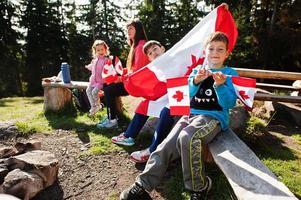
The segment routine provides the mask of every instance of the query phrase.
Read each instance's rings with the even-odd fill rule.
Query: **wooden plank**
[[[259,159],[246,144],[240,140],[232,130],[225,132],[223,132],[209,144],[209,148],[216,163],[226,176],[236,195],[239,200],[298,200],[289,189],[281,182],[277,178]]]
[[[271,101],[284,102],[297,103],[301,103],[301,96],[285,96],[269,94],[257,93],[256,93],[254,98],[255,100],[264,101]]]
[[[297,91],[301,91],[301,88],[296,87],[288,85],[271,84],[266,83],[256,83],[256,87],[260,88],[273,89],[273,90],[276,89]]]
[[[88,82],[78,81],[71,81],[71,83],[65,84],[67,83],[59,82],[48,82],[42,81],[42,87],[58,87],[74,89],[74,88],[81,89],[86,89],[89,83]]]
[[[236,70],[240,76],[255,78],[277,79],[288,80],[301,80],[301,73],[293,72],[280,71],[264,70],[255,69],[239,68],[233,68]]]

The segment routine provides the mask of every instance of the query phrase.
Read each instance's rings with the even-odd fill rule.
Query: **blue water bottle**
[[[64,83],[70,83],[71,79],[70,74],[70,66],[65,62],[61,64],[61,68],[63,80]]]

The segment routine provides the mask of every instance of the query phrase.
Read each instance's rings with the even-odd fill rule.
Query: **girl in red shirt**
[[[127,60],[127,65],[126,65],[128,73],[132,73],[143,67],[149,63],[148,57],[143,53],[143,45],[147,42],[147,37],[142,23],[139,19],[134,19],[128,23],[127,26],[128,43],[130,46],[130,51]],[[116,97],[129,95],[125,89],[120,76],[115,82],[109,85],[104,85],[104,96],[107,108],[108,117],[97,124],[97,128],[112,128],[118,125],[116,114]]]

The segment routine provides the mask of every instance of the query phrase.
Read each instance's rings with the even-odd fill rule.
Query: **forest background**
[[[239,35],[235,48],[227,62],[230,66],[244,68],[263,69],[284,71],[301,72],[301,1],[293,0],[246,0],[232,1],[208,0],[204,1],[192,0],[133,0],[127,1],[105,0],[90,0],[83,4],[78,3],[72,0],[0,0],[0,98],[12,96],[35,96],[42,95],[41,79],[59,74],[61,62],[68,62],[71,66],[71,80],[88,81],[89,72],[83,67],[91,61],[91,45],[95,39],[101,39],[106,41],[110,48],[111,54],[119,56],[124,64],[129,48],[126,43],[125,22],[134,17],[140,18],[144,24],[149,39],[154,39],[159,41],[169,49],[187,33],[207,14],[214,8],[223,2],[227,3],[238,27]]]

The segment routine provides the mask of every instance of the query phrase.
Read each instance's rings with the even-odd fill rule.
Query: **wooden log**
[[[67,88],[53,87],[44,87],[44,110],[47,111],[58,111],[62,109],[66,106],[70,104],[72,100],[72,95],[71,91]]]
[[[238,68],[234,68],[238,73],[240,76],[256,78],[270,79],[274,79],[291,80],[301,80],[301,73],[293,72],[280,71],[264,70],[254,69]]]
[[[269,101],[284,102],[297,103],[301,103],[301,96],[283,96],[270,94],[256,93],[254,98],[255,100],[264,101]]]
[[[240,140],[232,130],[223,133],[218,136],[209,144],[209,148],[216,163],[226,176],[236,195],[239,200],[298,200],[289,189],[281,182],[277,178],[259,159],[252,151],[252,150]]]
[[[71,83],[66,83],[68,84],[61,82],[50,82],[42,81],[42,87],[56,87],[65,88],[69,88],[76,89],[74,88],[81,89],[86,89],[88,86],[89,82],[77,81],[71,81]]]
[[[296,87],[288,85],[271,84],[265,83],[256,83],[256,87],[261,88],[263,88],[273,90],[277,89],[284,90],[300,91],[301,91],[301,87]]]

